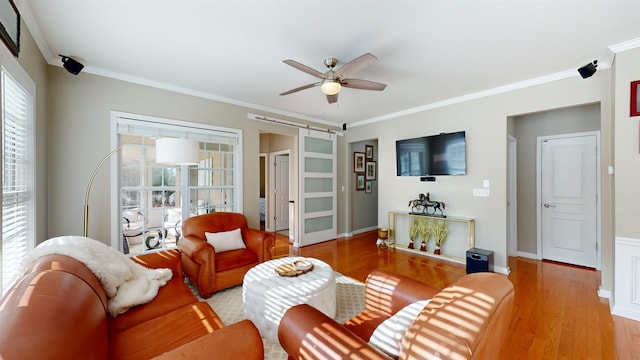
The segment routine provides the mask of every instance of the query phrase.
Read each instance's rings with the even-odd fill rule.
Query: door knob
[[[546,203],[542,205],[546,208],[555,207],[556,207],[556,205]]]

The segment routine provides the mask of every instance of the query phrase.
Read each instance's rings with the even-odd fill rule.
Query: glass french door
[[[300,183],[300,191],[298,211],[297,242],[298,246],[304,246],[333,239],[337,236],[336,200],[337,190],[337,182],[336,177],[337,169],[336,150],[337,152],[336,134],[305,129],[300,129],[299,133]]]

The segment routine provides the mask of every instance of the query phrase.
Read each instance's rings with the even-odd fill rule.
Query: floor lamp
[[[155,144],[156,152],[156,163],[164,165],[198,165],[200,160],[199,155],[199,141],[179,138],[161,138],[156,140]],[[102,159],[94,170],[91,176],[85,193],[84,210],[84,237],[88,237],[89,209],[89,197],[93,182],[98,172],[109,158],[121,150],[123,146],[118,146],[110,152]]]

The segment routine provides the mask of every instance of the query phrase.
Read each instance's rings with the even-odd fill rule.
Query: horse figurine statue
[[[411,207],[411,212],[414,213],[425,213],[426,209],[425,205],[423,204],[424,198],[425,200],[426,195],[421,193],[418,198],[410,201],[408,206]]]
[[[423,194],[421,193],[418,198],[410,201],[408,206],[411,207],[412,213],[419,213],[429,215],[444,216],[445,203],[438,201],[430,201],[430,193]],[[433,212],[429,213],[428,208],[433,208]],[[436,211],[440,211],[440,215],[436,215]]]
[[[430,193],[427,193],[424,199],[424,206],[427,210],[430,207],[434,208],[433,209],[433,213],[432,211],[431,215],[436,215],[436,211],[440,211],[440,216],[444,216],[445,203],[444,202],[434,201],[436,200],[432,201],[430,199]]]

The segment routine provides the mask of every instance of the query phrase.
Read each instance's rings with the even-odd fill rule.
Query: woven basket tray
[[[284,264],[280,265],[275,268],[276,273],[281,276],[290,277],[295,277],[304,274],[313,270],[314,266],[311,262],[304,260],[297,260],[292,263]],[[297,265],[306,265],[311,265],[307,268],[301,269]]]

